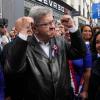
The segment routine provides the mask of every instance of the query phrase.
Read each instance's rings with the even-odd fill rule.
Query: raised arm
[[[3,55],[5,55],[5,69],[7,66],[8,70],[9,70],[13,72],[17,72],[21,70],[22,69],[23,69],[22,67],[25,62],[26,56],[27,44],[28,46],[27,38],[29,34],[27,33],[31,30],[32,30],[31,26],[32,22],[32,19],[29,17],[22,17],[18,19],[15,24],[15,29],[17,30],[18,34],[18,35],[15,40],[14,39],[11,43],[7,44],[8,45],[4,47],[4,54],[5,52],[7,53]]]

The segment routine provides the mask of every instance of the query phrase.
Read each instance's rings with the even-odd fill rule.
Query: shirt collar
[[[85,44],[89,45],[91,43],[88,41],[86,41]]]
[[[100,58],[100,54],[98,52],[97,57]]]
[[[44,43],[43,41],[39,40],[39,39],[34,33],[34,36],[39,44],[43,45],[47,45],[48,47],[49,43],[50,42]]]

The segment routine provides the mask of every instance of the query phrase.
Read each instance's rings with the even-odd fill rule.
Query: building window
[[[85,9],[83,7],[83,17],[85,17]]]
[[[86,21],[82,20],[83,19],[78,18],[78,23],[80,28],[81,26],[86,24]]]
[[[81,9],[80,4],[78,7],[80,13]]]
[[[90,16],[90,14],[88,10],[87,12],[87,18],[91,17]]]

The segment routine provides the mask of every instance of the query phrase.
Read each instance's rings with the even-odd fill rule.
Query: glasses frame
[[[48,27],[53,24],[55,24],[55,21],[53,19],[52,21],[47,22],[43,22],[36,25],[38,26],[43,27]]]

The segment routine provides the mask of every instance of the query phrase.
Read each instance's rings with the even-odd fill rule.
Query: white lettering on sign
[[[44,0],[44,4],[48,5],[48,1],[46,0]]]
[[[53,2],[53,7],[57,9],[59,9],[57,7],[57,3]]]
[[[36,0],[43,3],[47,5],[60,11],[64,12],[64,7],[51,0]]]
[[[61,6],[61,11],[65,12],[64,11],[64,7]]]
[[[44,1],[42,0],[36,0],[42,2]]]
[[[58,3],[58,10],[61,10],[61,7]]]
[[[49,0],[48,1],[49,6],[53,7],[51,6],[53,6],[53,1]]]
[[[100,16],[100,9],[98,9],[98,16]]]
[[[97,9],[98,13],[98,17],[100,18],[100,4],[99,4]]]

